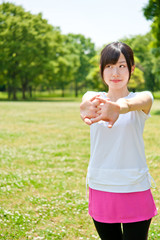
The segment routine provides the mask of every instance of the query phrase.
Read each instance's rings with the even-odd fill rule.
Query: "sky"
[[[103,45],[113,41],[116,41],[125,37],[128,37],[139,34],[144,34],[150,31],[151,22],[146,20],[143,14],[142,9],[148,2],[150,0],[7,0],[13,3],[17,5],[21,5],[27,11],[29,11],[34,14],[42,13],[43,18],[47,19],[50,24],[60,27],[62,34],[74,33],[75,34],[83,34],[87,38],[91,38],[92,42],[98,47],[102,47]],[[7,2],[6,0],[0,0],[0,3]]]

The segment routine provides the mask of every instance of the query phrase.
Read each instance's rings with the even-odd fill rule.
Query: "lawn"
[[[90,155],[89,144],[89,127],[82,122],[79,116],[79,102],[68,101],[50,101],[46,102],[41,101],[37,102],[0,102],[1,113],[0,116],[0,239],[10,240],[27,239],[63,240],[85,239],[92,240],[99,239],[94,228],[92,221],[88,215],[88,206],[85,187],[87,167]],[[160,206],[160,128],[160,101],[155,100],[152,111],[152,118],[147,120],[144,135],[148,165],[152,176],[156,182],[157,187],[152,190],[158,209]],[[160,218],[158,214],[154,219],[152,223],[149,238],[151,240],[160,239]]]

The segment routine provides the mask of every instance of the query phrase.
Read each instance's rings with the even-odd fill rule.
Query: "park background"
[[[92,223],[87,213],[87,200],[85,196],[85,180],[87,167],[89,159],[89,128],[82,123],[79,116],[79,105],[82,96],[87,90],[102,91],[107,91],[101,80],[99,72],[99,57],[101,50],[104,46],[96,46],[92,39],[81,33],[62,33],[61,28],[48,22],[41,13],[34,13],[15,3],[4,1],[0,5],[0,104],[1,108],[0,141],[0,196],[0,239],[98,239]],[[160,152],[159,148],[160,142],[159,137],[160,91],[160,0],[148,0],[142,9],[142,14],[150,26],[149,31],[143,34],[124,36],[116,40],[123,41],[131,46],[135,54],[136,69],[129,83],[130,91],[137,91],[150,90],[153,94],[155,99],[151,113],[152,117],[147,121],[144,136],[147,160],[151,174],[158,186],[152,190],[158,209],[160,204],[160,189],[159,164]],[[151,228],[149,239],[160,239],[160,220],[159,215],[154,218]],[[107,31],[107,25],[112,26],[112,18],[108,23],[103,20],[102,25],[98,27],[103,31]],[[117,16],[117,28],[123,28],[120,21]],[[139,22],[134,19],[135,23],[138,27]],[[107,7],[109,8],[109,1]]]

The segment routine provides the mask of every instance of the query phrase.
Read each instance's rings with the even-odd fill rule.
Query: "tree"
[[[143,8],[144,16],[145,16],[147,20],[151,20],[152,21],[151,30],[153,37],[152,46],[151,44],[152,50],[152,52],[156,58],[157,59],[153,59],[153,64],[154,64],[153,68],[153,72],[155,76],[154,83],[155,90],[160,88],[160,75],[159,68],[160,50],[160,1],[158,0],[149,0],[149,3]]]
[[[60,35],[60,30],[47,23],[47,20],[43,19],[41,14],[33,15],[29,12],[25,12],[23,8],[10,3],[4,3],[0,5],[0,62],[1,67],[0,69],[4,79],[7,86],[8,93],[8,97],[11,98],[16,99],[16,93],[18,89],[22,89],[23,97],[25,100],[27,90],[30,90],[31,94],[32,87],[37,84],[37,79],[42,79],[38,77],[44,75],[53,61],[56,61],[57,57],[55,48],[58,46],[53,42],[58,42]],[[52,76],[56,72],[53,67]]]
[[[154,85],[155,83],[155,89],[159,90],[160,88],[160,56],[155,58],[154,57],[153,66],[153,73],[155,76],[155,80]]]
[[[145,82],[144,87],[149,90],[154,91],[155,87],[155,75],[153,72],[153,63],[154,55],[152,54],[151,47],[150,45],[153,39],[151,33],[148,33],[144,35],[139,35],[133,36],[127,39],[123,39],[120,41],[124,42],[130,46],[133,50],[135,57],[138,61],[136,61],[136,66],[139,70],[143,71],[143,74]],[[136,71],[134,75],[138,73],[136,69]]]
[[[87,76],[86,81],[87,79],[87,84],[91,89],[100,91],[104,91],[107,87],[105,83],[104,84],[100,74],[100,64],[99,60],[100,56],[99,50],[96,55],[90,59],[90,63],[92,67],[91,66],[90,71],[88,75]]]
[[[69,84],[73,81],[76,74],[80,65],[79,57],[79,53],[77,49],[75,47],[70,40],[70,36],[69,38],[68,35],[63,35],[63,37],[60,45],[58,50],[57,51],[57,58],[58,70],[56,78],[56,86],[62,90],[62,97],[64,97],[65,91],[65,90]]]
[[[156,56],[160,56],[160,1],[158,0],[149,0],[148,4],[143,8],[143,13],[147,20],[151,20],[153,22],[151,26],[152,30],[152,33],[154,38],[152,48],[153,46],[153,52]]]
[[[130,79],[129,82],[128,87],[129,85],[130,90],[135,91],[136,89],[140,90],[138,89],[143,89],[144,87],[145,80],[144,79],[144,74],[142,70],[138,67],[140,62],[138,58],[136,56],[135,58],[135,66],[136,66],[133,74],[132,74]]]
[[[87,87],[87,77],[89,72],[92,67],[92,65],[90,61],[91,58],[96,55],[95,47],[94,43],[92,43],[90,38],[85,38],[83,35],[79,34],[68,34],[68,43],[72,44],[72,45],[74,48],[79,59],[79,65],[75,72],[74,79],[74,84],[75,94],[76,98],[78,95],[78,91],[83,88],[86,87]]]

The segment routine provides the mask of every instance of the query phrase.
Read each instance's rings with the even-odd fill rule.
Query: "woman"
[[[156,207],[150,190],[151,184],[151,177],[148,170],[145,156],[143,138],[143,132],[145,121],[150,116],[149,114],[153,100],[152,94],[148,91],[134,93],[129,91],[127,84],[135,68],[132,48],[125,44],[120,42],[115,42],[106,46],[101,53],[100,65],[101,75],[104,83],[108,85],[108,93],[100,92],[88,92],[84,95],[80,107],[81,117],[86,124],[90,125],[91,147],[91,154],[87,177],[89,188],[89,213],[93,219],[96,228],[101,239],[108,240],[122,240],[146,240],[151,220],[157,213]]]

